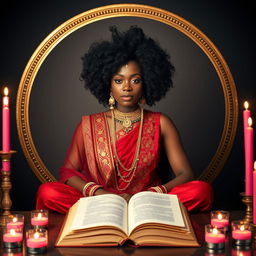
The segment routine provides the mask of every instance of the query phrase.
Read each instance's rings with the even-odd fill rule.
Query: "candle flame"
[[[9,105],[9,101],[8,97],[4,97],[3,99],[3,103],[6,107],[7,106]]]
[[[8,96],[9,92],[8,87],[5,87],[4,90],[4,95],[7,96]]]
[[[256,172],[256,161],[254,161],[254,169]]]
[[[248,126],[251,127],[252,125],[252,118],[250,116],[248,119]]]
[[[38,213],[38,219],[41,219],[42,217],[42,213]]]
[[[245,228],[243,224],[240,228],[241,231],[244,231],[245,229]]]
[[[14,229],[10,229],[10,233],[11,235],[15,235],[16,233]]]
[[[215,228],[213,228],[212,232],[214,235],[218,234],[218,230]]]
[[[218,220],[222,220],[223,217],[221,213],[220,212],[217,216]]]
[[[17,218],[15,216],[13,219],[13,222],[17,222]]]
[[[41,235],[37,232],[35,233],[34,234],[34,239],[38,239],[40,236]]]
[[[248,101],[245,101],[244,104],[244,108],[247,110],[249,108],[249,104]]]

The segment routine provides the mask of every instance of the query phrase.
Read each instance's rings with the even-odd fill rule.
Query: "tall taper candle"
[[[9,97],[8,95],[9,91],[7,87],[5,87],[4,90],[4,96],[2,102],[2,151],[5,152],[9,152],[10,150],[10,116]],[[5,171],[10,171],[10,162],[8,161],[3,161],[2,164],[2,170]]]
[[[254,163],[253,179],[253,224],[256,225],[256,160]]]
[[[248,195],[252,195],[253,189],[253,147],[253,136],[252,119],[250,116],[248,119],[248,127],[246,128],[245,145],[245,159],[246,177],[245,181],[246,183],[246,189],[245,194]]]

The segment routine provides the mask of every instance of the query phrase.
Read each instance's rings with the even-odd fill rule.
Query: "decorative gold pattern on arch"
[[[45,59],[55,46],[67,36],[82,27],[94,22],[105,19],[117,17],[139,17],[158,21],[166,24],[180,31],[194,41],[203,51],[208,57],[212,63],[220,79],[224,95],[225,105],[225,118],[223,132],[217,150],[209,164],[205,169],[198,179],[211,183],[221,171],[231,150],[233,143],[237,127],[238,112],[237,99],[237,94],[234,82],[229,68],[221,54],[209,38],[196,27],[184,19],[168,11],[151,6],[135,4],[115,4],[96,8],[82,13],[70,19],[61,25],[48,35],[35,51],[29,61],[23,73],[19,86],[16,105],[16,118],[18,133],[22,148],[26,158],[33,171],[41,182],[54,181],[55,177],[50,172],[44,164],[39,155],[35,147],[31,134],[29,122],[29,100],[34,80],[40,67]]]

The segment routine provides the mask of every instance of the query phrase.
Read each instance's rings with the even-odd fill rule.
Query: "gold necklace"
[[[121,123],[125,132],[127,133],[132,130],[132,127],[133,123],[137,122],[141,120],[141,112],[140,108],[136,108],[138,109],[132,112],[124,113],[116,109],[114,109],[114,117],[115,121]]]
[[[126,168],[122,163],[118,156],[116,146],[116,132],[115,123],[114,118],[115,120],[114,110],[111,111],[112,115],[112,134],[113,142],[114,154],[113,154],[118,175],[122,180],[128,184],[123,188],[122,189],[118,187],[117,179],[116,182],[117,189],[121,190],[125,190],[129,185],[131,181],[135,174],[136,168],[137,170],[137,166],[139,159],[139,155],[141,143],[142,136],[143,120],[143,108],[140,109],[141,117],[140,128],[137,142],[135,154],[132,164],[130,168]],[[128,174],[126,176],[122,175],[119,168],[119,164]],[[128,177],[131,176],[130,178]]]

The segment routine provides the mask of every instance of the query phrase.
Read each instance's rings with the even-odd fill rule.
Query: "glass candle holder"
[[[48,225],[48,210],[44,210],[43,209],[39,210],[33,210],[31,213],[31,225],[35,228],[42,228],[47,229]]]
[[[211,211],[211,225],[215,226],[216,227],[224,227],[226,231],[227,229],[228,231],[229,221],[229,213],[228,211],[216,210],[215,211]]]
[[[244,246],[246,247],[251,245],[252,237],[252,229],[251,224],[242,220],[235,220],[237,221],[232,221],[231,225],[232,231],[232,238],[236,246]]]
[[[23,235],[23,229],[19,228],[4,228],[3,231],[3,244],[4,248],[10,248],[8,249],[18,248],[22,247]]]
[[[23,229],[24,225],[24,215],[18,214],[13,214],[8,216],[7,215],[6,222],[6,227],[10,229],[13,229],[18,228]]]
[[[220,250],[224,249],[225,245],[226,237],[226,231],[224,227],[217,227],[210,224],[206,224],[208,225],[205,225],[205,239],[207,246],[208,249],[215,250]]]
[[[26,240],[27,252],[30,254],[41,254],[46,252],[47,251],[48,241],[48,233],[46,229],[29,229],[26,233]]]

